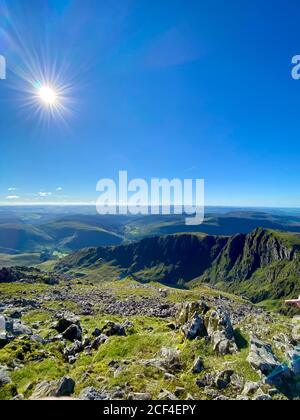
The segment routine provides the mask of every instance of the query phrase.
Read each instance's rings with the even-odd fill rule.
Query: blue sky
[[[86,202],[96,199],[96,183],[101,178],[116,178],[119,170],[127,170],[130,177],[204,178],[206,183],[206,203],[210,205],[300,207],[299,134],[300,81],[291,78],[291,58],[300,52],[300,5],[298,0],[117,0],[54,0],[0,1],[0,53],[7,58],[7,80],[0,80],[0,203],[37,202]],[[36,112],[42,107],[34,95],[33,80],[39,81],[41,74],[54,86],[67,87],[63,100],[64,110],[51,116],[45,106],[42,113]]]

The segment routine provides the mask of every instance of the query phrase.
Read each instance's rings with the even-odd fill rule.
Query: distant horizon
[[[96,210],[96,203],[83,202],[73,203],[52,203],[47,203],[0,203],[0,208],[6,207],[10,208],[29,207],[56,207],[54,206],[61,207],[95,207]],[[300,207],[280,206],[254,206],[248,205],[250,206],[244,205],[224,205],[210,204],[205,206],[205,209],[210,208],[234,209],[246,210],[250,209],[264,209],[269,210],[267,209],[280,210],[299,210],[300,212]],[[171,208],[175,206],[171,205]],[[159,207],[163,207],[162,205]],[[176,215],[179,216],[181,215]]]

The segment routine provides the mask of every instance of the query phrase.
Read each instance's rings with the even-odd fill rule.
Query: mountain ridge
[[[130,275],[141,281],[156,281],[171,285],[188,285],[192,287],[200,283],[207,283],[220,289],[240,294],[256,302],[268,299],[276,299],[300,293],[300,235],[258,228],[249,234],[240,234],[229,237],[224,237],[194,234],[182,234],[161,236],[148,238],[133,243],[111,247],[88,248],[69,255],[56,265],[56,269],[66,271],[70,270],[91,269],[96,270],[103,265],[108,264],[118,268],[123,272],[123,276]]]

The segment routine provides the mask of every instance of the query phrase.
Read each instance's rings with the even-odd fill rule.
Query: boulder
[[[162,390],[159,394],[157,398],[157,400],[173,401],[178,399],[177,398],[174,394],[167,390]]]
[[[272,371],[279,367],[280,363],[278,359],[273,354],[271,345],[268,344],[259,340],[257,336],[253,335],[252,334],[250,342],[250,351],[247,360],[252,367],[257,370],[264,375],[268,375],[272,373]]]
[[[73,341],[79,340],[80,342],[82,339],[82,332],[81,327],[75,324],[72,324],[64,331],[62,335],[66,340]]]
[[[182,326],[182,330],[188,340],[193,340],[198,337],[203,337],[207,336],[207,332],[204,323],[204,319],[201,315],[200,317],[197,312],[195,312],[187,323]]]
[[[76,325],[80,327],[80,323],[79,318],[72,313],[70,312],[65,312],[61,313],[56,316],[57,320],[57,321],[54,325],[54,329],[59,333],[61,334],[65,332],[69,327],[75,324]]]
[[[205,319],[205,324],[207,331],[209,337],[210,337],[214,350],[217,354],[221,355],[234,354],[238,352],[238,348],[235,341],[234,332],[230,319],[229,315],[221,309],[219,308],[216,310],[211,310],[206,314]]]
[[[185,393],[186,392],[185,388],[181,387],[176,387],[174,394],[177,398],[178,398],[182,397]]]
[[[87,387],[89,388],[85,388],[81,393],[79,397],[80,400],[99,401],[105,400],[109,400],[112,398],[111,397],[107,392],[98,390],[93,387]]]
[[[107,336],[107,337],[114,336],[125,336],[126,334],[124,326],[121,325],[112,321],[106,321],[105,325],[104,326],[101,330],[101,334],[103,334]]]
[[[224,389],[230,384],[231,378],[234,373],[234,371],[230,370],[226,370],[217,374],[214,384],[218,390],[222,390]]]
[[[197,374],[201,373],[204,369],[204,365],[203,360],[200,356],[198,357],[197,357],[191,370],[191,371],[193,374]]]
[[[246,382],[246,383],[243,390],[242,395],[245,396],[252,396],[257,392],[260,387],[260,383],[250,382]]]
[[[4,366],[0,366],[0,387],[3,386],[10,384],[11,384],[12,381],[11,380],[8,369]]]
[[[32,330],[28,327],[23,324],[19,321],[14,321],[13,324],[13,332],[12,332],[14,336],[15,337],[23,335],[32,335]]]
[[[128,400],[141,400],[148,401],[152,400],[152,397],[150,393],[130,393],[128,396]]]
[[[74,358],[85,349],[80,341],[75,341],[72,345],[66,348],[65,348],[63,353],[67,361],[69,361],[69,363],[74,362]]]
[[[204,303],[200,302],[186,302],[179,305],[177,312],[175,316],[176,324],[177,328],[181,327],[185,324],[190,321],[194,314],[196,313],[199,315],[203,315],[207,312],[208,308]]]
[[[108,336],[101,334],[101,335],[93,340],[90,345],[91,349],[95,350],[99,350],[97,349],[108,340]]]
[[[51,397],[66,397],[72,395],[75,387],[75,383],[72,379],[64,376],[61,380],[57,381],[52,381],[50,382],[44,381],[38,384],[35,389],[30,399],[33,400],[37,400],[46,398]]]
[[[182,370],[183,366],[183,364],[180,358],[179,352],[176,349],[163,347],[157,355],[157,358],[149,360],[146,360],[144,363],[145,366],[151,366],[156,368],[164,372],[168,372],[171,373]]]
[[[72,378],[67,377],[63,377],[59,382],[56,390],[55,391],[55,396],[58,397],[69,396],[73,394],[74,392],[75,387],[75,383]]]

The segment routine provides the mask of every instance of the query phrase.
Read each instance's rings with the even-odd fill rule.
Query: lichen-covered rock
[[[180,358],[180,353],[176,349],[163,347],[158,353],[156,358],[154,359],[146,360],[144,363],[145,366],[151,366],[156,368],[164,372],[168,371],[169,372],[174,372],[182,370],[184,365]]]
[[[177,312],[175,316],[176,324],[177,328],[181,327],[185,324],[190,321],[194,314],[196,313],[199,315],[204,315],[209,309],[205,303],[201,302],[186,302],[179,305]]]
[[[235,341],[234,332],[230,319],[229,315],[220,308],[216,310],[211,310],[206,314],[205,319],[205,326],[207,330],[208,336],[210,337],[213,347],[217,354],[221,355],[234,354],[238,352],[238,348]]]
[[[64,397],[72,395],[74,391],[75,386],[75,382],[71,378],[67,377],[63,377],[60,381],[53,381],[49,382],[45,381],[42,382],[37,385],[30,399],[34,400],[43,399],[49,397]]]

